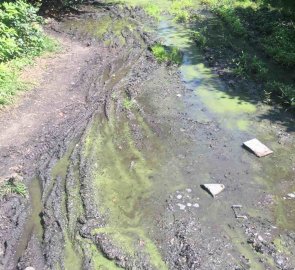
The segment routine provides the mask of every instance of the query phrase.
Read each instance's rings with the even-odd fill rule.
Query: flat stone
[[[183,210],[187,207],[185,205],[178,203],[177,205],[179,206],[180,210]]]
[[[222,184],[203,184],[201,187],[211,194],[214,198],[225,189],[225,186]]]
[[[256,138],[251,140],[250,140],[243,143],[245,147],[246,147],[256,154],[256,156],[261,157],[263,157],[273,153],[273,151],[268,148],[268,147],[263,144],[257,139]]]

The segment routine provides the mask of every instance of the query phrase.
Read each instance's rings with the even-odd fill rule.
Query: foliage
[[[176,64],[180,64],[182,59],[182,57],[181,53],[178,49],[174,47],[170,48],[164,46],[160,44],[155,44],[157,45],[152,46],[151,50],[157,61],[161,63],[163,62],[167,62]]]
[[[193,5],[193,4],[192,0],[184,0],[176,1],[178,0],[173,0],[170,10],[170,13],[174,15],[175,16],[175,20],[179,22],[187,22],[189,21],[191,17],[191,13],[189,11],[189,7],[190,9]]]
[[[246,34],[246,31],[244,27],[241,22],[240,18],[236,15],[233,9],[226,7],[221,6],[221,7],[216,8],[214,9],[217,14],[226,22],[229,27],[231,27],[232,32],[238,35],[242,36]]]
[[[289,106],[291,106],[295,107],[295,85],[293,84],[288,84],[276,81],[271,81],[273,82],[268,82],[266,86],[267,92],[272,94],[276,94],[283,102]]]
[[[199,46],[204,47],[206,45],[207,39],[202,32],[198,31],[193,31],[191,35],[192,38]]]
[[[265,78],[268,72],[268,68],[267,68],[265,63],[255,55],[254,56],[250,56],[249,54],[242,52],[242,53],[239,58],[235,61],[236,66],[235,71],[235,73],[241,76],[250,75],[254,75],[256,78],[263,79]]]
[[[161,11],[161,10],[157,5],[150,3],[144,7],[144,11],[145,10],[147,14],[157,19],[158,20],[160,19]]]
[[[51,39],[45,36],[41,28],[42,18],[37,15],[37,9],[22,0],[19,0],[15,2],[5,2],[0,5],[0,88],[0,106],[11,103],[15,94],[19,91],[27,88],[24,83],[20,82],[18,78],[21,68],[31,63],[33,57],[45,51],[55,51],[58,47],[57,43]]]
[[[36,55],[42,51],[46,47],[45,40],[45,36],[40,25],[42,18],[37,15],[37,9],[22,0],[19,0],[14,3],[6,2],[0,4],[0,41],[1,45],[0,50],[0,62],[4,62],[16,57],[23,55]]]
[[[16,194],[26,197],[28,193],[26,186],[21,182],[11,181],[9,180],[0,186],[0,196],[2,197],[6,195],[12,194]]]
[[[128,98],[124,98],[123,103],[123,107],[127,110],[133,109],[132,108],[134,105],[134,100]]]
[[[279,24],[274,27],[272,34],[263,39],[263,46],[268,54],[277,62],[287,66],[295,66],[295,24],[285,25]]]

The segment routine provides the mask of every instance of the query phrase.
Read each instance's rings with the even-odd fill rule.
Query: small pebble
[[[192,207],[199,208],[199,204],[197,203],[196,203],[192,205],[194,206]]]
[[[192,191],[192,189],[189,188],[185,190],[188,192],[189,193],[193,192]]]
[[[181,97],[181,94],[177,94],[177,97]]]
[[[193,205],[191,203],[187,203],[187,206],[190,207]]]
[[[176,204],[179,206],[180,210],[183,210],[187,207],[185,205],[178,203],[180,204]]]
[[[295,193],[291,193],[287,194],[288,197],[291,198],[295,198]]]
[[[177,195],[177,197],[176,195],[177,199],[182,199],[182,195]]]

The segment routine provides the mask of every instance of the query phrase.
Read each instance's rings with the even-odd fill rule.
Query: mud
[[[271,108],[261,104],[257,105],[239,95],[234,95],[229,83],[220,80],[208,66],[190,38],[191,25],[178,25],[168,17],[162,18],[155,32],[146,32],[156,26],[141,8],[96,3],[81,8],[84,12],[77,16],[69,16],[58,22],[52,22],[48,27],[58,35],[72,40],[88,49],[85,58],[77,59],[80,69],[65,85],[80,96],[70,105],[66,103],[67,95],[62,96],[60,110],[67,117],[54,118],[40,126],[35,125],[33,135],[20,135],[21,142],[13,149],[14,141],[1,149],[1,174],[7,174],[8,168],[21,164],[20,172],[30,188],[29,197],[7,196],[1,200],[1,233],[0,235],[2,269],[24,269],[30,265],[38,269],[284,269],[294,269],[295,233],[292,201],[283,198],[294,185],[294,137],[281,125],[263,117]],[[167,46],[176,46],[183,52],[183,64],[179,67],[157,63],[148,47],[161,38]],[[256,136],[274,150],[274,155],[259,160],[241,147],[243,141]],[[199,185],[210,182],[225,184],[225,190],[214,200]],[[235,204],[243,204],[242,212],[249,218],[237,220],[231,208]]]

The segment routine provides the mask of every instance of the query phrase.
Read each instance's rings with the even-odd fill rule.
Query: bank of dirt
[[[260,117],[268,110],[231,97],[225,90],[227,86],[206,69],[201,57],[183,41],[175,40],[184,54],[184,63],[180,69],[176,66],[157,63],[148,47],[155,42],[157,35],[146,31],[157,26],[138,8],[97,4],[83,7],[80,15],[65,17],[59,22],[52,21],[47,27],[63,41],[67,51],[48,61],[49,67],[45,68],[40,85],[26,96],[11,110],[1,114],[0,121],[3,128],[0,133],[1,157],[0,173],[3,177],[14,172],[22,176],[30,191],[29,199],[11,194],[1,199],[1,265],[3,269],[24,269],[29,266],[39,269],[270,269],[294,269],[293,255],[295,246],[293,209],[283,197],[294,185],[294,138],[282,125]],[[276,151],[274,155],[260,160],[241,147],[242,142],[256,135]],[[160,27],[168,46],[177,31],[185,37],[186,31],[167,19]],[[207,182],[222,183],[227,188],[215,200],[199,187]],[[231,208],[233,204],[243,204],[242,211],[249,219],[236,219]],[[195,86],[201,86],[196,95]]]

